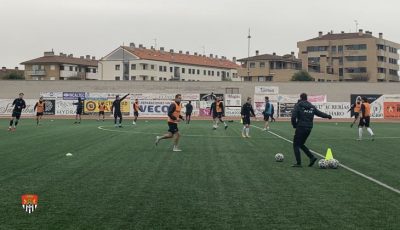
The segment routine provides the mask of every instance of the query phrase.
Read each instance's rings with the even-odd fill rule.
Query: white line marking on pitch
[[[381,186],[394,192],[398,194],[400,194],[400,190],[399,190],[388,185],[375,179],[360,172],[347,166],[340,163],[340,166],[349,171],[364,178]],[[267,131],[271,134],[281,139],[293,144],[293,141],[292,141],[277,134],[271,131]],[[322,158],[324,158],[325,157],[321,154],[317,152],[310,149],[310,151]],[[262,128],[252,125],[251,126],[256,128],[262,130]]]
[[[98,129],[105,131],[113,132],[126,133],[142,134],[157,135],[164,135],[161,133],[153,133],[137,131],[118,130],[108,129],[103,126],[99,126]],[[218,138],[238,138],[243,139],[243,137],[239,136],[211,136],[196,134],[181,134],[181,136],[186,137],[199,137]],[[264,139],[262,140],[269,139],[273,139],[271,138],[251,138],[254,139]],[[272,138],[275,139],[277,138]]]

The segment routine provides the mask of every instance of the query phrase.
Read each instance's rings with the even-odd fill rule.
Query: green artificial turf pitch
[[[164,133],[167,129],[166,121],[139,120],[137,126],[132,126],[130,120],[125,120],[123,129],[114,128],[112,121],[98,122],[94,120],[85,120],[79,125],[74,125],[72,120],[45,120],[42,126],[37,128],[34,121],[26,118],[21,121],[16,132],[7,132],[8,120],[0,120],[0,229],[400,229],[400,195],[343,168],[325,170],[315,167],[291,168],[294,158],[291,144],[271,134],[252,127],[250,139],[242,139],[241,134],[241,123],[227,123],[231,126],[225,131],[222,126],[214,132],[211,121],[194,121],[189,125],[180,123],[182,152],[172,152],[172,141],[163,139],[157,147],[154,146],[155,135]],[[332,148],[334,157],[347,166],[395,188],[400,190],[400,137],[399,124],[372,124],[377,138],[373,143],[366,138],[363,142],[356,142],[358,132],[356,128],[351,129],[348,123],[316,123],[307,145],[315,151],[325,154],[327,147]],[[21,194],[37,194],[39,198],[38,208],[31,214],[26,213],[21,205]],[[273,123],[271,131],[292,140],[293,130],[288,122]],[[283,153],[286,159],[281,163],[275,162],[274,155],[279,152]],[[303,166],[309,161],[303,153]],[[255,126],[262,127],[262,122],[253,122]],[[72,157],[65,156],[70,152]],[[369,137],[365,130],[364,136]]]

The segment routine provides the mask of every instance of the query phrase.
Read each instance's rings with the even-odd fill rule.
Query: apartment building
[[[44,56],[24,62],[20,64],[25,66],[25,70],[24,74],[26,80],[67,80],[71,79],[76,80],[99,80],[98,67],[98,60],[93,56],[92,58],[90,55],[75,57],[71,54],[67,55],[68,54],[60,53],[59,55],[55,55],[53,51],[48,52],[44,52]]]
[[[18,66],[13,69],[7,69],[6,67],[2,67],[0,71],[0,80],[2,80],[6,77],[13,73],[18,75],[22,76],[24,75],[24,71],[23,70],[19,70]]]
[[[339,81],[357,81],[380,82],[399,82],[399,54],[400,44],[384,39],[383,34],[379,33],[379,37],[375,37],[372,32],[360,30],[356,33],[335,33],[332,31],[326,34],[319,32],[317,37],[305,41],[301,41],[297,44],[299,51],[299,59],[301,59],[303,68],[308,70],[311,74],[316,72],[323,73],[327,73],[339,76]]]
[[[177,52],[172,49],[167,51],[163,46],[156,50],[155,47],[147,48],[142,45],[136,46],[133,42],[128,46],[123,46],[119,47],[103,58],[99,62],[100,80],[114,80],[151,81],[240,81],[237,72],[239,65],[223,56],[221,57],[211,54],[207,56],[196,53],[185,52],[181,51]]]

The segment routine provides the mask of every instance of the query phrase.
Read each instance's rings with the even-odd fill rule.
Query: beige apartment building
[[[211,54],[208,56],[197,53],[193,53],[180,51],[175,51],[174,49],[166,50],[163,46],[158,49],[154,47],[147,48],[141,44],[138,46],[131,42],[129,46],[122,46],[117,48],[99,61],[99,72],[101,80],[130,81],[240,81],[237,72],[239,65],[223,56],[219,57],[216,55]]]
[[[326,34],[320,31],[317,37],[305,41],[301,41],[297,44],[299,51],[299,59],[301,59],[303,68],[309,71],[311,75],[316,72],[319,73],[326,73],[335,75],[339,75],[340,81],[357,81],[380,82],[399,82],[399,63],[398,65],[400,44],[384,39],[381,32],[378,37],[373,36],[372,32],[360,30],[358,33],[344,33],[346,32],[336,33],[330,32]]]
[[[26,61],[20,64],[25,66],[25,70],[24,74],[26,80],[67,80],[71,79],[78,80],[98,80],[98,62],[95,58],[89,55],[77,57],[74,57],[73,54],[69,54],[69,55],[61,53],[59,55],[55,55],[53,51],[48,52],[44,52],[43,56],[32,60]]]
[[[256,51],[256,55],[248,58],[239,59],[238,61],[241,63],[241,67],[238,71],[239,76],[245,81],[262,82],[266,81],[279,82],[286,82],[291,81],[293,75],[297,72],[303,69],[302,66],[302,60],[296,58],[294,52],[286,55],[280,56],[275,53],[271,54],[259,54],[259,51]],[[317,81],[339,81],[339,76],[335,74],[315,72],[309,74]]]

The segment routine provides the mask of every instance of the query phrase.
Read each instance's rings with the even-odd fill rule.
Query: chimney
[[[233,57],[232,61],[235,63],[237,62],[236,57]]]
[[[273,52],[273,56],[276,56],[276,54],[277,53]]]
[[[215,55],[215,58],[218,59],[218,55]]]
[[[197,56],[198,54],[199,53],[195,52],[194,55]]]
[[[363,29],[359,29],[359,36],[362,36],[363,34]]]
[[[69,58],[72,58],[73,56],[73,54],[68,55]],[[90,59],[90,56],[89,57]]]
[[[89,60],[90,60],[90,55],[86,55],[86,59]]]
[[[215,56],[212,54],[210,54],[210,58],[213,58]]]
[[[59,56],[63,56],[63,54],[64,53],[60,52]]]
[[[92,56],[92,60],[96,60],[95,56]]]
[[[135,43],[131,42],[129,46],[133,48],[135,48]]]
[[[181,50],[180,49],[179,54],[182,54],[184,52]]]
[[[259,54],[259,50],[256,50],[255,53],[257,57]]]
[[[84,59],[84,56],[80,56],[80,59]]]
[[[54,52],[52,51],[47,51],[49,52],[44,52],[44,56],[54,56]]]
[[[292,51],[291,54],[294,58],[295,55],[295,52]]]
[[[322,38],[323,34],[323,32],[321,31],[319,31],[318,36],[320,38]]]
[[[344,34],[346,32],[342,31],[341,30],[341,34]]]
[[[139,44],[139,48],[143,48],[143,45],[141,44]]]
[[[188,51],[186,51],[186,55],[189,55],[191,53]]]
[[[172,49],[170,49],[170,53],[174,53],[174,50]]]
[[[379,33],[379,38],[382,39],[383,39],[383,33]]]
[[[160,51],[164,51],[164,47],[160,47]]]
[[[6,71],[6,67],[2,67],[2,71]]]
[[[15,70],[19,70],[19,68],[17,67],[15,67]]]

